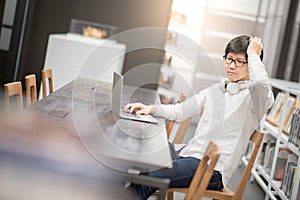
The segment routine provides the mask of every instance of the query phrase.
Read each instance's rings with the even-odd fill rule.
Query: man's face
[[[224,65],[226,72],[228,78],[230,82],[234,82],[242,80],[249,80],[248,65],[245,55],[246,54],[240,53],[242,54],[228,53],[226,57],[224,57]]]

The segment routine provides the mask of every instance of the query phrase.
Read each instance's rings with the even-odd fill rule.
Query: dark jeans
[[[191,181],[200,161],[201,160],[191,157],[178,157],[176,153],[172,144],[170,144],[170,149],[173,160],[173,169],[162,169],[154,171],[147,173],[150,177],[166,178],[170,178],[170,183],[169,188],[173,188],[178,187],[184,188],[189,187]],[[157,189],[148,186],[132,184],[131,188],[135,194],[138,200],[145,200],[153,194]],[[215,190],[219,190],[223,189],[222,176],[220,172],[215,170],[213,174],[207,189]]]

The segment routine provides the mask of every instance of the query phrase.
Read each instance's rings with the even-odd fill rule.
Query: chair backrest
[[[49,89],[49,94],[53,93],[53,85],[52,70],[50,69],[46,69],[41,71],[42,73],[42,81],[43,93],[43,97],[44,99],[47,95],[47,81],[48,79]]]
[[[246,185],[252,169],[256,159],[259,149],[263,139],[263,133],[257,130],[255,130],[251,136],[249,140],[253,142],[253,145],[254,143],[251,155],[247,165],[244,171],[238,186],[235,191],[234,193],[235,199],[242,199],[243,193],[245,189]]]
[[[32,75],[29,75],[25,76],[25,81],[26,97],[26,105],[27,107],[36,102],[37,100],[37,96],[36,81],[36,77],[33,73]]]
[[[194,175],[191,183],[188,189],[187,196],[186,194],[185,200],[198,199],[200,199],[202,195],[203,190],[201,190],[201,188],[205,188],[206,189],[208,185],[215,168],[216,165],[221,153],[221,151],[218,145],[211,141],[210,141],[206,149],[205,153],[198,166]]]
[[[211,199],[237,200],[242,199],[243,193],[244,191],[249,177],[256,158],[261,144],[263,139],[263,133],[262,133],[257,130],[255,130],[251,136],[249,140],[253,142],[253,147],[251,155],[247,165],[245,169],[238,185],[234,193],[229,188],[225,187],[223,191],[213,190],[207,190],[206,188],[202,188],[200,189],[203,194],[204,197],[213,198]]]
[[[166,126],[167,136],[169,138],[172,131],[174,125],[174,121],[167,120],[169,121],[166,122]],[[181,103],[186,100],[186,95],[183,93],[181,93],[177,102],[177,103]]]
[[[172,143],[177,144],[183,143],[182,142],[183,140],[186,132],[190,124],[192,118],[189,118],[180,123],[180,124],[177,130],[174,138],[172,142]],[[166,125],[167,134],[168,140],[169,138],[171,133],[174,125],[174,121],[168,121]],[[187,97],[184,93],[181,93],[179,99],[178,98],[178,103],[181,103],[185,101]]]
[[[16,105],[14,105],[17,111],[23,110],[23,98],[22,85],[20,81],[16,81],[18,82],[15,82],[4,84],[5,102],[5,107],[6,111],[10,111],[11,109],[11,97],[15,96],[16,98]]]
[[[172,143],[176,144],[180,144],[182,143],[186,133],[188,129],[191,122],[192,118],[189,118],[187,119],[180,123],[180,124],[177,130],[174,138],[172,142]]]

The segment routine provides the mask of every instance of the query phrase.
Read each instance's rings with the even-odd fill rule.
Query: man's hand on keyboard
[[[138,115],[143,115],[154,114],[153,111],[154,111],[153,106],[148,105],[148,106],[141,103],[132,103],[125,105],[123,109],[125,112],[129,111],[131,113],[136,113]]]

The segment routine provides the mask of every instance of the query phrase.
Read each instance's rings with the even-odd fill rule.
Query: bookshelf
[[[266,193],[265,200],[273,199],[274,200],[296,200],[299,196],[300,190],[299,186],[300,174],[300,135],[299,131],[300,121],[297,121],[295,116],[300,113],[296,113],[298,107],[300,111],[300,83],[292,82],[276,79],[270,79],[271,87],[277,91],[278,91],[275,99],[275,103],[261,123],[260,130],[265,133],[263,142],[258,156],[252,171],[252,176]],[[244,158],[244,162],[246,165],[246,159]]]

